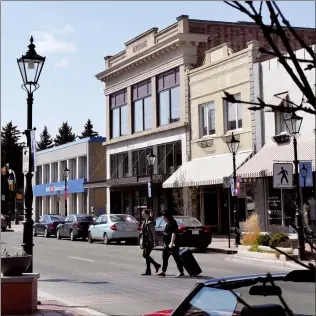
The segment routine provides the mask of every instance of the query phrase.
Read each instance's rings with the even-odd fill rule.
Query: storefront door
[[[208,189],[204,190],[204,208],[205,220],[205,224],[212,227],[212,231],[214,232],[218,232],[218,203],[217,190],[215,189]]]

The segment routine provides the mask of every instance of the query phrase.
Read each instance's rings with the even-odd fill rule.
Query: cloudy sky
[[[101,135],[105,136],[105,99],[103,93],[103,85],[95,79],[95,75],[103,70],[104,66],[103,56],[114,54],[124,49],[124,42],[153,27],[163,28],[176,22],[176,17],[185,14],[195,19],[230,21],[248,21],[245,16],[222,2],[209,1],[201,2],[173,2],[169,1],[159,2],[144,1],[140,2],[130,1],[126,2],[60,1],[1,1],[1,20],[1,125],[5,124],[11,120],[23,131],[26,126],[26,94],[20,87],[22,83],[16,59],[26,52],[30,36],[32,34],[38,53],[47,57],[40,81],[41,88],[34,93],[33,125],[37,128],[37,137],[46,124],[51,135],[55,136],[62,122],[66,120],[72,125],[74,133],[80,133],[85,122],[90,118],[95,128]],[[279,5],[287,17],[294,26],[315,27],[315,2],[298,1],[294,2],[286,2],[282,1]]]

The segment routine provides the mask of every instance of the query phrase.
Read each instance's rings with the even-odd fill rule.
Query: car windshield
[[[110,215],[111,222],[127,222],[136,223],[137,221],[133,216],[129,215],[125,215],[121,214],[123,215]]]
[[[187,226],[202,226],[201,222],[199,222],[196,218],[192,217],[183,217],[179,218],[175,218],[178,224],[178,225]]]
[[[50,217],[52,221],[62,221],[66,218],[63,216],[52,216]]]
[[[92,216],[76,216],[77,221],[93,221],[93,220]]]
[[[185,312],[181,311],[181,315],[181,316],[213,316],[224,315],[228,316],[239,315],[241,310],[245,307],[242,303],[238,303],[236,297],[228,290],[223,290],[210,287],[203,287],[191,300],[185,308]],[[315,315],[315,302],[311,301],[310,297],[315,297],[315,284],[312,282],[308,283],[304,282],[293,282],[275,281],[275,284],[281,288],[283,298],[289,307],[295,315],[301,315],[308,316]],[[247,286],[234,290],[235,294],[243,299],[248,304],[252,306],[271,304],[275,304],[283,306],[278,297],[279,296],[273,295],[263,296],[263,294],[251,295],[249,292],[251,287]],[[297,293],[306,293],[306,299],[304,296],[300,296],[300,304],[297,304]],[[263,286],[259,282],[256,286]],[[179,313],[175,313],[176,316],[180,315]]]

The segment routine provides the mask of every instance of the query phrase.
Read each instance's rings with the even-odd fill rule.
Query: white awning
[[[279,144],[274,143],[266,145],[247,162],[237,170],[237,175],[246,178],[255,178],[273,175],[273,164],[277,162],[292,162],[294,159],[294,150],[292,140],[290,143],[277,145]],[[315,138],[297,138],[298,146],[298,160],[305,161],[312,161],[313,171],[315,171]]]
[[[233,172],[233,163],[231,154],[223,154],[221,155],[211,156],[200,158],[195,159],[191,161],[185,163],[168,178],[163,184],[163,188],[185,187],[196,186],[201,186],[219,184],[223,184],[223,177],[229,177]],[[236,157],[236,166],[237,168],[245,162],[251,155],[253,151],[245,151],[237,154]]]

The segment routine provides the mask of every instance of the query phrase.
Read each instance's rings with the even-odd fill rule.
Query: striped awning
[[[273,175],[273,164],[278,162],[282,163],[293,162],[294,158],[294,154],[293,143],[291,142],[287,144],[279,144],[274,143],[266,145],[248,161],[242,166],[237,170],[237,175],[246,178],[256,178]],[[315,138],[314,137],[310,138],[298,138],[298,160],[303,161],[312,161],[313,171],[315,171]],[[294,169],[294,163],[293,166]]]
[[[198,186],[202,186],[218,184],[223,184],[223,177],[227,177],[232,175],[233,169],[232,154],[223,154],[221,155],[211,156],[200,158],[195,159],[191,161],[185,163],[168,178],[163,184],[163,188],[185,187]],[[236,157],[236,166],[237,168],[243,164],[251,155],[253,151],[245,151],[237,154]]]

